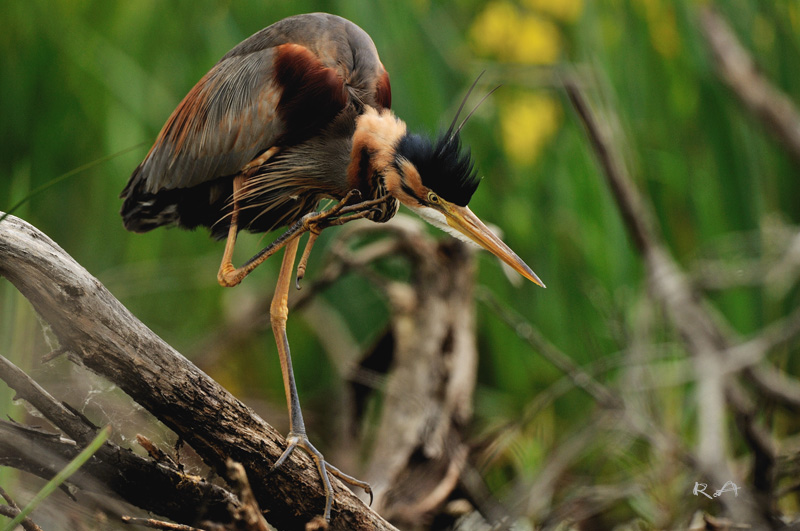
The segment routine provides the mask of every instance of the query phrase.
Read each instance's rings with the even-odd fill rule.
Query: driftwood
[[[344,228],[319,279],[304,290],[293,306],[302,308],[314,294],[350,270],[367,276],[386,296],[392,315],[387,332],[348,377],[370,395],[375,385],[361,386],[365,372],[385,382],[386,395],[366,478],[373,483],[376,496],[374,508],[403,527],[424,524],[441,508],[458,484],[468,451],[460,436],[471,418],[471,403],[477,369],[472,294],[473,252],[457,241],[431,239],[417,223],[402,219],[384,226],[367,223]],[[256,501],[269,522],[279,529],[302,529],[321,511],[325,498],[315,469],[303,452],[296,452],[288,464],[269,476],[269,469],[286,444],[280,434],[142,324],[96,280],[51,240],[23,220],[10,216],[0,224],[0,274],[13,283],[51,327],[60,344],[59,351],[117,385],[189,444],[218,475],[229,480],[228,459],[243,464]],[[155,459],[142,458],[109,442],[70,483],[87,491],[113,493],[129,502],[161,516],[192,526],[205,522],[227,525],[245,512],[237,492],[186,474],[145,440],[139,440]],[[93,436],[98,428],[55,399],[7,360],[1,359],[0,377],[70,439],[7,422],[0,423],[0,462],[49,478]],[[332,529],[395,529],[338,482],[334,481],[336,493],[331,524]],[[408,282],[389,281],[371,272],[367,265],[380,258],[399,255],[408,258],[413,274]],[[352,252],[347,244],[353,237],[380,230],[388,236]]]
[[[70,358],[113,382],[165,424],[196,451],[217,474],[226,478],[228,458],[243,464],[261,509],[267,511],[270,522],[280,529],[300,529],[323,508],[324,498],[317,473],[310,459],[301,452],[295,452],[289,463],[268,477],[269,466],[279,457],[286,444],[281,435],[243,404],[153,333],[113,297],[103,286],[50,239],[32,226],[10,215],[0,225],[0,274],[11,282],[31,303],[42,318],[50,325],[60,344]],[[331,525],[334,529],[367,530],[394,529],[337,481],[333,481],[336,496]]]
[[[468,454],[462,435],[472,417],[472,396],[475,384],[478,360],[474,334],[473,270],[472,250],[455,240],[449,239],[438,242],[426,237],[424,230],[404,231],[398,251],[412,259],[414,275],[410,283],[387,282],[383,288],[392,309],[390,329],[377,345],[391,345],[392,369],[386,381],[384,403],[391,415],[382,415],[367,476],[375,491],[375,505],[377,510],[406,529],[422,524],[434,514],[457,486]]]

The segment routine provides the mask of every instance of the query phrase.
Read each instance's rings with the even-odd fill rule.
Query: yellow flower
[[[471,39],[477,51],[493,56],[502,61],[530,64],[551,64],[557,62],[561,48],[561,36],[557,26],[553,22],[534,14],[521,11],[519,7],[505,0],[498,0],[490,3],[476,18],[470,31]]]
[[[519,164],[524,165],[534,162],[538,155],[558,130],[561,119],[561,107],[556,99],[546,94],[540,93],[528,93],[511,99],[501,106],[500,113],[501,130],[504,147],[510,159]]]
[[[651,40],[654,47],[661,55],[667,58],[675,57],[680,51],[681,44],[678,29],[677,31],[675,7],[659,0],[638,0],[633,4],[643,11],[649,27]]]
[[[523,0],[523,5],[530,8],[549,15],[556,19],[567,22],[572,22],[576,20],[582,12],[583,6],[583,0]]]

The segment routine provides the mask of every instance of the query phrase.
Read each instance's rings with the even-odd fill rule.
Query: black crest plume
[[[419,173],[423,184],[427,187],[446,200],[461,206],[466,206],[477,188],[480,180],[475,170],[469,149],[462,150],[459,136],[448,131],[434,140],[415,134],[407,134],[400,141],[397,148],[397,153],[413,164]]]
[[[477,109],[499,86],[494,88],[481,99],[457,127],[458,119],[468,99],[484,72],[481,72],[470,87],[462,101],[449,128],[434,141],[418,135],[411,134],[404,137],[398,147],[398,153],[414,164],[420,174],[423,184],[445,199],[460,206],[466,206],[480,183],[469,150],[462,150],[459,134],[462,128]]]

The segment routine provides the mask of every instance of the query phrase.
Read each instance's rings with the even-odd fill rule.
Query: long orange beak
[[[482,247],[489,251],[527,279],[544,288],[544,284],[525,262],[520,258],[499,238],[467,207],[458,206],[448,202],[441,201],[442,210],[449,226],[457,230]]]

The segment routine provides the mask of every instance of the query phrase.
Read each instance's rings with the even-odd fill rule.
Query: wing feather
[[[274,49],[267,49],[250,55],[233,57],[219,63],[196,84],[170,116],[140,168],[140,177],[143,181],[145,193],[155,193],[161,190],[192,187],[217,177],[234,174],[261,152],[274,145],[286,129],[277,112],[280,90],[273,81]]]
[[[223,178],[237,174],[252,160],[272,146],[296,146],[326,128],[344,108],[366,104],[381,107],[389,105],[391,100],[388,78],[370,37],[354,24],[339,17],[318,13],[284,19],[255,34],[232,49],[192,88],[170,116],[144,160],[133,173],[121,195],[124,199],[122,213],[127,229],[141,231],[173,222],[183,226],[207,225],[222,215],[219,196],[231,187]]]

